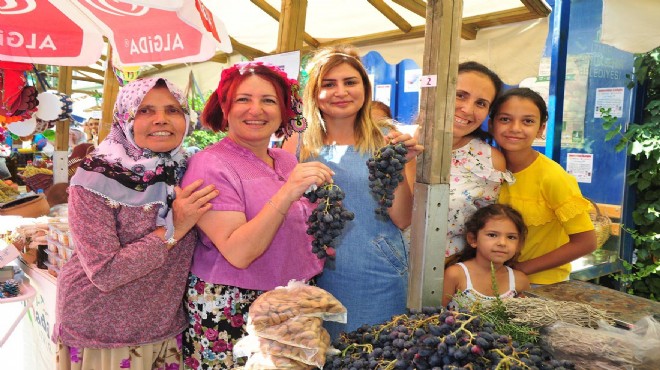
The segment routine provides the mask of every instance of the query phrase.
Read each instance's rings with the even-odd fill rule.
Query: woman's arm
[[[243,212],[229,211],[212,211],[202,216],[198,223],[199,227],[210,239],[222,255],[229,263],[238,268],[246,268],[256,259],[266,251],[280,227],[291,205],[301,198],[302,194],[313,184],[320,185],[325,182],[331,182],[333,173],[330,168],[319,162],[309,162],[297,165],[282,188],[266,203],[255,217],[248,221]]]
[[[563,245],[557,249],[539,257],[522,262],[518,262],[514,264],[513,268],[521,271],[528,275],[543,271],[569,263],[576,259],[595,251],[597,247],[596,242],[596,235],[594,230],[582,232],[573,234],[569,234],[569,242]]]
[[[412,213],[413,197],[407,172],[404,166],[404,170],[401,172],[404,177],[403,181],[399,183],[394,193],[394,199],[392,207],[387,211],[392,221],[398,228],[403,230],[410,225],[412,217]],[[417,155],[423,151],[423,146],[419,145],[417,141],[408,134],[402,134],[393,130],[386,137],[392,144],[403,143],[409,151],[406,157],[408,161],[415,159]]]
[[[492,149],[491,147],[491,157],[493,168],[497,170],[502,172],[506,171],[506,161],[504,156],[498,149],[493,147]]]
[[[515,288],[519,297],[525,291],[529,290],[530,288],[530,283],[527,275],[521,271],[515,270],[514,269],[515,283],[516,281]]]

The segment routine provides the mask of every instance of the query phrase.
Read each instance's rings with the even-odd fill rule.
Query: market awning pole
[[[112,123],[112,116],[114,104],[119,90],[119,84],[114,74],[112,66],[112,48],[110,44],[108,44],[107,51],[107,64],[104,77],[102,101],[102,114],[99,125],[98,132],[98,142],[100,143],[109,133]]]
[[[281,6],[281,10],[279,22],[279,26],[277,52],[280,53],[298,50],[302,50],[306,17],[307,5],[307,0],[283,0]]]
[[[68,183],[68,161],[69,127],[69,119],[57,121],[55,127],[56,135],[55,148],[53,156],[53,183]],[[59,92],[70,96],[72,88],[72,68],[67,66],[59,66],[58,81],[57,87]]]
[[[408,303],[408,307],[418,309],[424,306],[440,306],[442,300],[449,192],[449,175],[450,171],[456,83],[461,32],[461,24],[463,0],[429,0],[427,4],[426,21],[426,30],[420,102],[420,117],[421,127],[420,142],[425,146],[425,150],[418,158],[416,182],[414,189],[414,204],[411,237]]]

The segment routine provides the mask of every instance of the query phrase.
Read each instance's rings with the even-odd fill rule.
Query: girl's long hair
[[[307,120],[308,126],[301,136],[300,161],[317,156],[321,148],[324,144],[324,140],[327,134],[327,129],[323,114],[318,105],[318,96],[322,86],[323,77],[333,68],[343,64],[348,64],[359,72],[364,88],[364,104],[358,112],[354,126],[355,147],[359,152],[366,153],[374,152],[384,145],[383,138],[383,126],[371,119],[370,114],[372,95],[372,89],[368,74],[361,62],[358,53],[354,47],[346,45],[341,45],[321,49],[313,56],[308,65],[308,74],[309,78],[303,94],[303,115]]]

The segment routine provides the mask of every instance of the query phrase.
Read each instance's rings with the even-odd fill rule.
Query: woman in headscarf
[[[202,182],[196,181],[182,189],[178,185],[186,166],[182,143],[187,131],[189,119],[185,95],[166,79],[153,78],[134,81],[121,90],[115,104],[112,127],[108,136],[91,155],[84,160],[71,180],[69,200],[69,223],[75,254],[61,269],[58,278],[56,322],[52,339],[58,344],[58,369],[174,369],[181,365],[180,335],[187,323],[182,301],[196,237],[192,228],[201,215],[210,209],[209,201],[218,194],[212,185],[198,190]]]

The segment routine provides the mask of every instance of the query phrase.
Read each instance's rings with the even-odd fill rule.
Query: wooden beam
[[[269,4],[269,3],[264,0],[252,0],[250,1],[274,19],[280,23],[280,12]],[[307,44],[315,48],[319,48],[320,42],[305,32],[303,27],[303,41]],[[281,4],[284,6],[284,3]]]
[[[461,38],[467,40],[475,40],[478,32],[479,28],[473,24],[463,24],[461,30]]]
[[[382,0],[368,0],[368,2],[387,18],[402,31],[406,33],[410,31],[412,27],[409,22],[408,22],[402,17],[393,9]]]
[[[516,8],[469,17],[463,18],[463,25],[469,25],[481,29],[506,24],[541,18],[539,16],[530,12],[525,6]]]
[[[440,306],[443,294],[445,244],[447,229],[450,172],[456,86],[460,40],[462,10],[463,0],[429,0],[426,21],[426,29],[420,97],[421,142],[426,148],[417,158],[417,173],[415,186],[410,255],[410,280],[407,303],[409,308],[419,309],[423,306]],[[435,76],[435,84],[426,84],[426,76]]]
[[[104,84],[104,80],[102,79],[98,79],[80,76],[73,76],[72,79],[73,80],[89,82],[96,83],[100,84],[100,85]]]
[[[208,60],[213,62],[225,64],[228,63],[228,56],[226,53],[222,52],[218,52],[211,58]]]
[[[419,0],[393,0],[393,2],[414,13],[421,17],[426,18],[426,9],[427,5],[425,1]]]
[[[241,43],[234,39],[235,38],[230,37],[231,44],[234,51],[239,53],[249,59],[254,59],[255,57],[259,57],[264,56],[269,54],[262,51],[248,46]]]
[[[86,72],[95,74],[101,77],[103,77],[105,72],[104,70],[88,67],[74,67],[73,70],[73,72]]]
[[[62,93],[67,95],[71,95],[72,81],[72,67],[66,66],[60,66],[58,72],[58,81],[57,90]]]
[[[307,0],[284,0],[282,3],[282,10],[279,21],[278,41],[277,43],[276,52],[280,53],[302,49],[307,7]]]
[[[539,17],[545,17],[550,14],[551,10],[547,5],[544,0],[520,0],[524,5],[531,13],[535,14]]]
[[[103,99],[102,106],[102,114],[98,130],[98,143],[100,143],[108,134],[112,125],[113,109],[119,89],[119,84],[112,70],[112,48],[109,43],[107,47],[108,63],[108,67],[104,76],[103,91],[102,95]]]
[[[425,26],[421,25],[410,28],[412,29],[409,32],[405,33],[399,30],[389,31],[367,35],[362,36],[337,39],[321,43],[321,47],[343,44],[350,44],[358,47],[390,42],[412,39],[424,37],[425,33]]]

